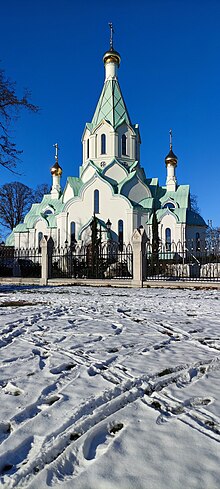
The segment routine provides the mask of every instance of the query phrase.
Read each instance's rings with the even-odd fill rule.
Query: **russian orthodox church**
[[[172,147],[172,134],[170,130],[170,149],[165,161],[167,175],[165,186],[160,186],[157,178],[147,178],[140,160],[140,148],[141,142],[139,126],[131,122],[118,80],[118,71],[121,60],[119,53],[114,50],[111,35],[110,48],[104,55],[105,79],[102,91],[91,122],[86,123],[82,137],[83,155],[78,177],[68,177],[63,191],[61,187],[62,170],[58,160],[58,145],[56,144],[55,162],[51,169],[52,187],[50,194],[44,195],[41,203],[33,204],[22,223],[17,226],[7,240],[8,245],[14,244],[16,248],[38,247],[43,235],[51,236],[57,246],[76,243],[85,245],[91,241],[91,226],[95,215],[99,226],[103,241],[108,239],[129,244],[135,228],[143,226],[150,241],[154,237],[155,222],[157,227],[157,235],[162,242],[183,241],[193,238],[198,239],[205,233],[206,225],[202,217],[191,209],[189,185],[178,185],[176,175],[177,160]]]

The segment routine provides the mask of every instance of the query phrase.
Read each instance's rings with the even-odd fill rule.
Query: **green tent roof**
[[[124,121],[131,126],[131,121],[121,92],[119,84],[117,80],[110,79],[110,80],[105,81],[95,112],[92,121],[92,125],[94,129],[104,118],[107,121],[115,128],[119,125]],[[87,126],[89,128],[91,128],[91,125]]]

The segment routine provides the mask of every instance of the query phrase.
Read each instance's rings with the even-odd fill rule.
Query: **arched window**
[[[126,155],[127,153],[127,147],[126,149],[127,144],[125,143],[127,143],[127,139],[125,134],[123,134],[122,137],[122,155]]]
[[[71,241],[70,243],[72,247],[76,242],[75,235],[75,222],[72,221],[70,225],[70,232]]]
[[[135,159],[138,160],[138,145],[137,136],[135,139]]]
[[[87,139],[87,160],[89,157],[89,139]]]
[[[39,232],[38,235],[38,248],[40,253],[41,251],[41,245],[40,244],[43,237],[43,233],[41,232]]]
[[[106,154],[106,136],[107,135],[103,134],[101,136],[101,154]]]
[[[197,232],[196,235],[196,251],[200,251],[200,233]]]
[[[168,202],[164,204],[163,208],[175,209],[175,205],[171,202]]]
[[[94,214],[98,214],[99,212],[99,190],[96,189],[94,192]]]
[[[165,231],[165,241],[166,251],[170,251],[171,249],[171,230],[170,228],[166,228]]]
[[[118,222],[118,234],[119,250],[122,251],[123,249],[123,244],[124,238],[123,234],[124,230],[123,220],[120,219]]]

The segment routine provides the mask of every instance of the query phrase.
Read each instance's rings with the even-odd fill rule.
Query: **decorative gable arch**
[[[84,183],[91,180],[90,179],[94,176],[92,175],[96,174],[97,170],[96,166],[90,161],[89,161],[85,168],[84,167],[81,174],[81,178],[83,182]]]
[[[55,212],[54,208],[50,205],[46,205],[48,206],[45,206],[44,210],[43,208],[42,214],[46,215],[49,214],[54,214]]]
[[[169,210],[169,208],[167,208],[167,210],[166,208],[162,214],[161,215],[159,219],[158,217],[158,222],[162,223],[163,220],[165,216],[169,216],[172,219],[178,223],[179,221],[179,219],[177,215],[173,212]]]
[[[134,202],[139,203],[145,199],[150,197],[151,199],[152,195],[151,192],[149,188],[139,177],[135,171],[135,174],[131,176],[130,180],[125,181],[123,185],[121,186],[120,193],[124,195],[128,198]]]
[[[169,198],[167,199],[163,202],[162,207],[163,209],[167,208],[172,209],[179,208],[179,207],[178,203],[173,200],[175,199]]]
[[[102,174],[104,177],[109,178],[110,182],[114,184],[122,181],[126,178],[128,177],[128,172],[126,168],[119,162],[117,160],[113,160],[103,171]]]
[[[112,126],[110,122],[106,119],[102,119],[97,125],[97,126],[94,127],[91,133],[92,135],[98,132],[102,129],[103,126],[107,126],[110,130],[112,130]]]

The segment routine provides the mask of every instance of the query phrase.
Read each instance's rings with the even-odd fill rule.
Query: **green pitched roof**
[[[115,128],[119,125],[124,121],[131,126],[131,121],[121,92],[118,80],[108,79],[110,80],[105,81],[104,86],[99,99],[92,121],[93,128],[95,127],[104,119],[107,121]]]
[[[11,232],[9,236],[6,238],[6,243],[5,241],[6,246],[14,246],[14,232]]]
[[[79,194],[79,192],[83,184],[81,178],[75,177],[69,177],[68,176],[67,181],[73,190],[74,192],[74,196],[78,196]]]
[[[14,230],[14,232],[25,232],[29,229],[33,228],[35,224],[38,219],[44,219],[46,222],[49,228],[56,228],[56,216],[64,209],[64,205],[60,199],[52,199],[50,194],[46,194],[43,198],[41,203],[33,204],[30,210],[26,215],[24,219],[24,223],[18,224]],[[48,209],[49,208],[55,212],[50,214],[45,214],[44,211]]]
[[[160,222],[162,218],[165,214],[171,214],[175,216],[178,223],[186,223],[186,209],[184,208],[175,208],[174,210],[164,209],[160,209],[156,211],[156,214],[158,222]]]
[[[166,201],[170,199],[172,200],[179,205],[180,208],[188,208],[189,192],[189,185],[179,185],[176,191],[168,191],[167,192],[166,187],[159,187],[158,189],[158,193],[157,195],[160,201],[161,205],[162,207]]]

